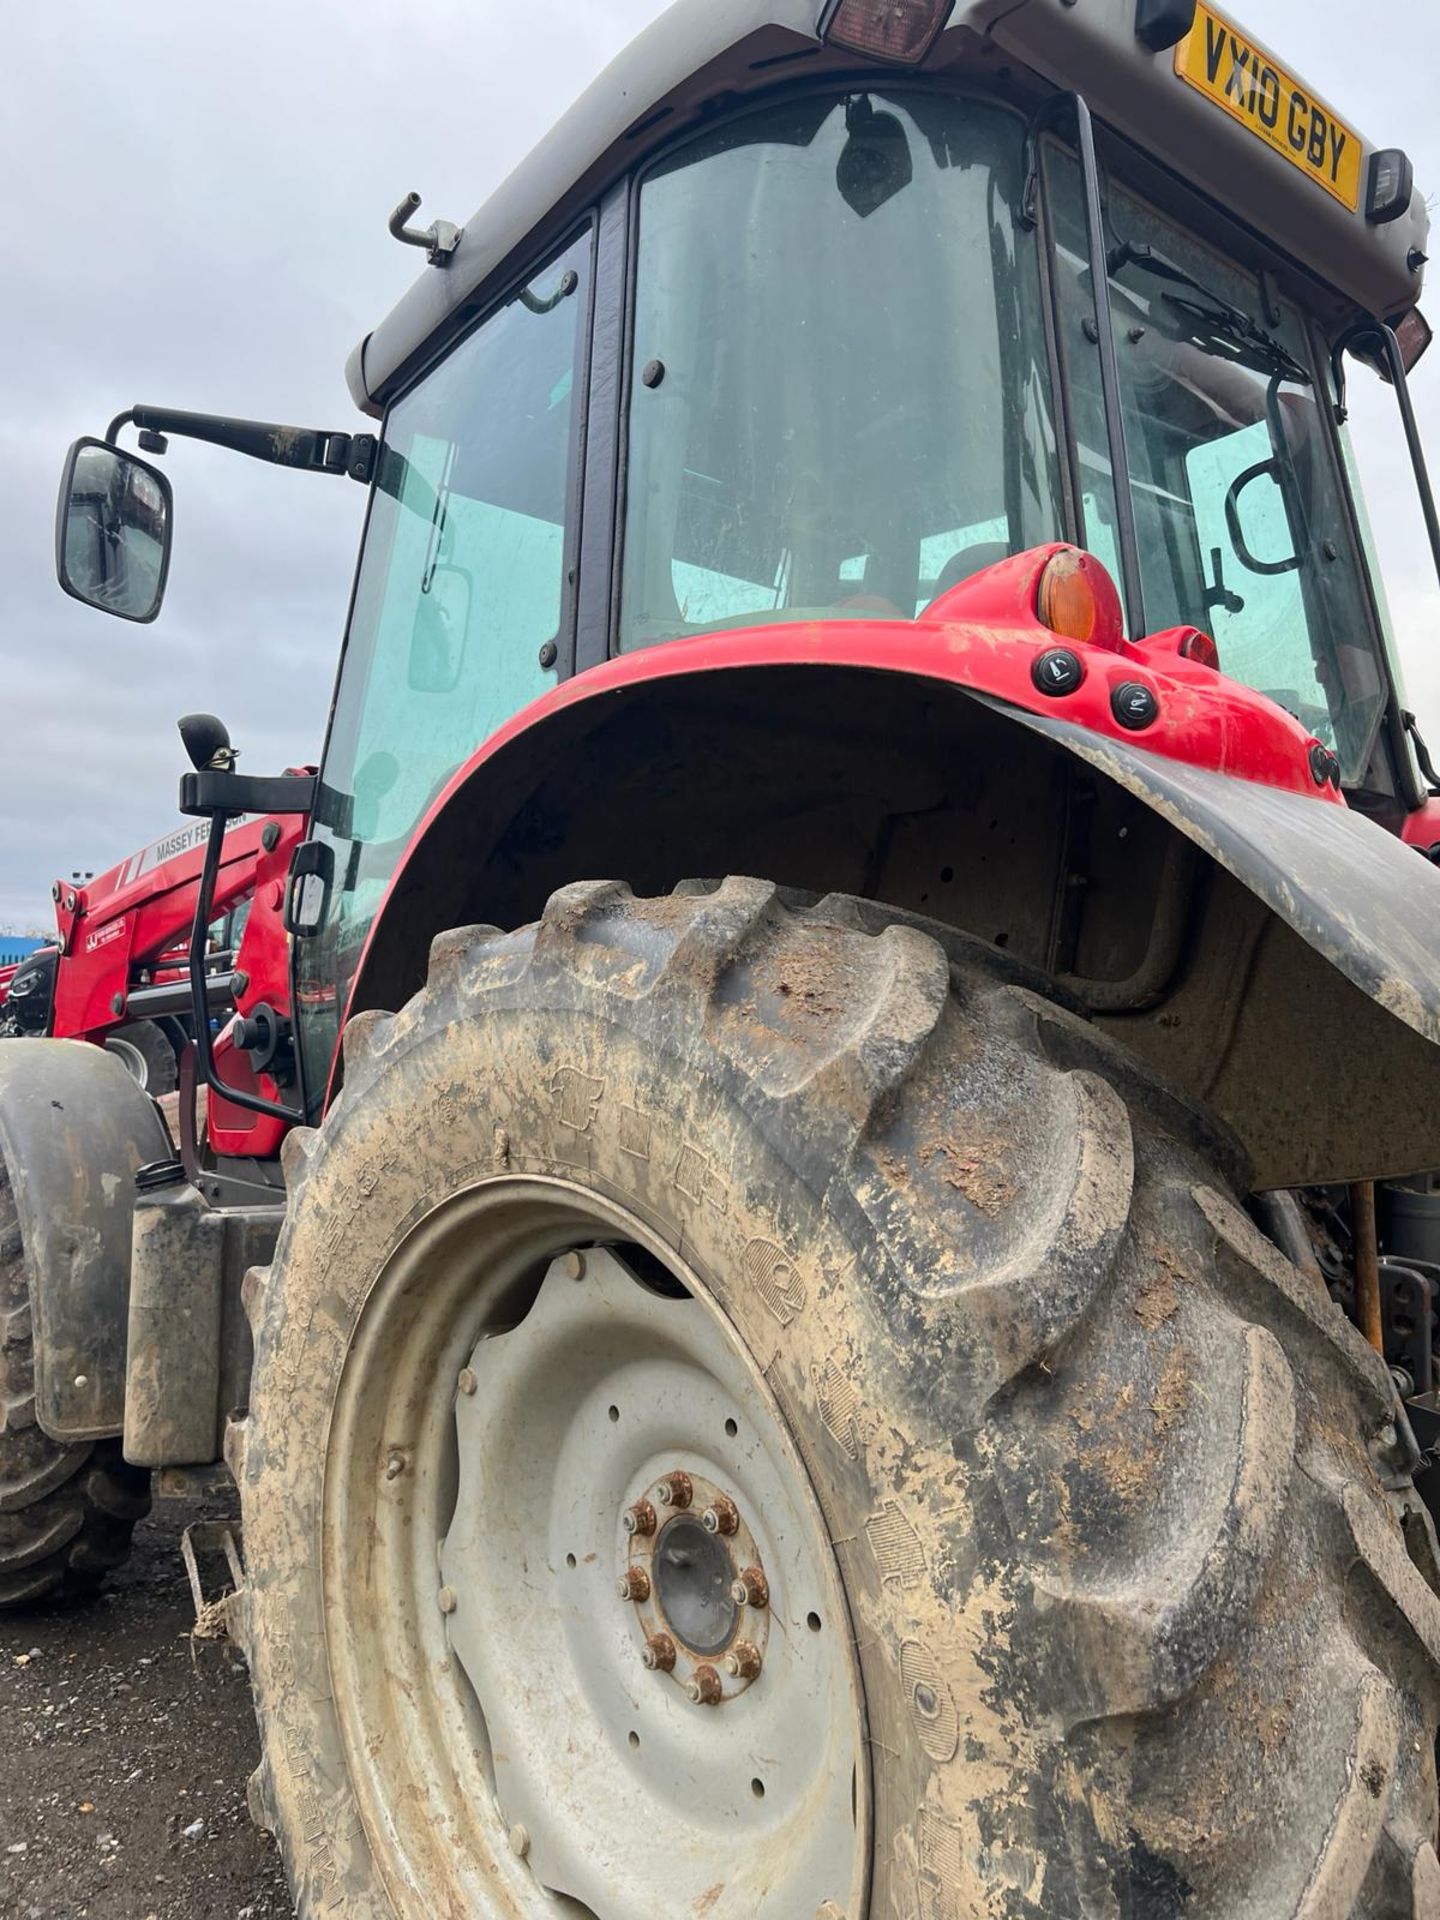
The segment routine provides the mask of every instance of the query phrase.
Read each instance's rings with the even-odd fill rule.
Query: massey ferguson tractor
[[[220,722],[190,718],[182,810],[210,828],[194,925],[205,928],[227,820],[262,812],[299,823],[277,949],[218,1040],[194,1021],[207,1130],[173,1143],[150,1100],[104,1053],[46,1040],[0,1048],[5,1230],[0,1590],[16,1603],[110,1565],[151,1470],[228,1461],[244,1515],[231,1624],[251,1668],[263,1754],[250,1791],[309,1920],[1436,1920],[1440,1569],[1429,1504],[1440,1225],[1440,813],[1405,703],[1345,427],[1355,383],[1389,383],[1440,549],[1407,382],[1430,336],[1419,310],[1428,221],[1410,170],[1205,0],[679,0],[615,63],[464,229],[397,208],[391,230],[427,253],[417,286],[352,355],[349,382],[375,432],[322,432],[137,405],[69,456],[57,537],[66,590],[131,621],[156,616],[170,555],[170,483],[144,454],[187,436],[367,486],[368,520],[319,776],[240,776]]]
[[[82,886],[57,880],[51,888],[57,927],[55,939],[13,967],[0,970],[0,1038],[85,1038],[115,1054],[141,1087],[156,1097],[175,1091],[194,1008],[184,949],[192,930],[208,832],[203,821],[173,831]],[[209,905],[206,1016],[211,1019],[231,1005],[237,972],[243,989],[248,984],[238,950],[253,910],[255,919],[245,960],[260,949],[283,956],[283,930],[278,919],[288,862],[302,831],[294,817],[283,820],[241,820],[228,826]]]

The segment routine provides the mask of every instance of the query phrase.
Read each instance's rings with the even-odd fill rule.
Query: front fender
[[[1264,697],[1174,655],[1174,635],[1119,652],[1087,648],[1085,686],[1065,703],[1037,693],[1031,668],[1054,636],[990,605],[982,620],[780,627],[658,646],[571,680],[499,732],[455,777],[407,853],[374,926],[349,997],[349,1011],[397,1006],[422,983],[430,938],[471,920],[514,926],[537,916],[549,890],[577,878],[616,877],[652,893],[687,877],[753,872],[797,888],[858,893],[973,931],[1066,983],[1120,1039],[1221,1114],[1247,1145],[1258,1187],[1397,1175],[1440,1165],[1440,872],[1340,799],[1312,736]],[[1153,688],[1161,713],[1141,743],[1112,717],[1117,684],[1134,678]],[[1074,960],[1057,958],[1077,898],[1100,929]],[[1171,904],[1168,942],[1156,932],[1170,873],[1184,873],[1188,893]],[[1096,828],[1080,859],[1075,821],[1088,807]],[[1183,862],[1169,860],[1171,845],[1199,850]]]
[[[36,1414],[40,1427],[55,1440],[82,1441],[117,1434],[122,1430],[135,1171],[144,1164],[171,1157],[173,1149],[157,1110],[116,1057],[87,1042],[19,1038],[0,1043],[0,1147],[15,1203],[29,1286],[34,1338]]]

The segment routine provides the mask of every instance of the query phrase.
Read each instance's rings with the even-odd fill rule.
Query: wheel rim
[[[142,1090],[147,1090],[149,1083],[149,1065],[142,1051],[132,1043],[112,1035],[105,1040],[105,1050],[115,1055],[121,1062],[131,1077]]]
[[[650,1920],[657,1910],[855,1920],[864,1912],[870,1820],[861,1688],[845,1601],[824,1518],[764,1379],[697,1274],[662,1251],[637,1221],[565,1182],[504,1178],[455,1196],[408,1233],[371,1291],[342,1373],[328,1450],[323,1535],[326,1627],[341,1736],[374,1860],[401,1913],[432,1913],[439,1888],[452,1888],[479,1913]]]

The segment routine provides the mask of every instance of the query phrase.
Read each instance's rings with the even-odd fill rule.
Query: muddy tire
[[[105,1047],[119,1058],[138,1085],[155,1099],[175,1091],[178,1085],[178,1068],[174,1050],[164,1030],[154,1021],[143,1020],[122,1026],[106,1036]]]
[[[243,1618],[264,1748],[251,1808],[278,1835],[301,1917],[709,1913],[713,1920],[1077,1920],[1428,1920],[1440,1912],[1435,1759],[1440,1649],[1434,1530],[1410,1489],[1391,1385],[1378,1358],[1250,1222],[1228,1140],[990,950],[845,899],[795,908],[762,883],[734,879],[717,890],[644,903],[603,882],[562,890],[533,929],[457,931],[436,941],[427,988],[397,1016],[362,1014],[346,1033],[345,1090],[323,1128],[286,1144],[291,1206],[274,1265],[246,1282],[257,1346],[251,1408],[230,1450],[243,1489],[249,1589]],[[620,1690],[632,1737],[597,1741],[595,1716],[612,1644],[628,1644],[610,1558],[628,1552],[617,1509],[600,1528],[596,1586],[560,1530],[506,1533],[504,1470],[467,1492],[464,1423],[502,1409],[507,1346],[553,1297],[566,1248],[573,1276],[618,1254],[659,1300],[693,1293],[756,1372],[756,1412],[802,1460],[841,1617],[775,1583],[772,1646],[847,1639],[859,1668],[865,1714],[850,1837],[828,1878],[773,1890],[790,1855],[783,1754],[744,1817],[726,1825],[726,1865],[693,1908],[655,1879],[579,1891],[507,1805],[518,1763],[468,1662],[464,1569],[502,1596],[481,1624],[491,1646],[554,1619],[585,1656],[538,1744],[570,1754],[565,1780],[606,1782],[628,1862],[644,1876],[657,1818],[639,1790],[652,1722],[744,1750],[744,1714],[762,1711],[773,1657],[745,1700],[681,1710],[636,1649]],[[537,1515],[557,1474],[540,1393],[495,1440],[533,1463]],[[594,1439],[564,1455],[580,1484],[608,1443],[601,1404]],[[680,1413],[674,1445],[715,1453]],[[630,1404],[614,1393],[611,1433],[624,1435]],[[481,1550],[462,1563],[454,1537],[470,1530]]]
[[[0,1162],[0,1612],[21,1609],[50,1599],[91,1593],[128,1557],[133,1526],[150,1508],[149,1474],[124,1462],[118,1441],[68,1446],[54,1441],[36,1424],[30,1281],[8,1174]]]

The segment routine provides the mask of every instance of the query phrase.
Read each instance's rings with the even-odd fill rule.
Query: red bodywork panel
[[[185,966],[184,953],[196,909],[209,823],[184,828],[80,888],[59,884],[55,916],[64,959],[57,976],[53,1034],[59,1038],[98,1038],[128,1018],[123,1001],[140,970],[171,979]],[[217,915],[242,900],[272,874],[282,884],[293,849],[303,835],[305,822],[299,818],[243,821],[227,831],[213,905]],[[273,975],[275,964],[257,952],[257,968]],[[279,833],[273,850],[263,846],[267,829]],[[250,943],[248,923],[240,952]]]
[[[917,619],[857,618],[779,624],[659,643],[606,662],[555,687],[503,725],[456,771],[428,811],[387,889],[387,903],[431,825],[482,766],[504,747],[566,708],[632,683],[725,670],[777,666],[849,667],[892,672],[985,693],[1017,708],[1063,718],[1096,733],[1187,764],[1304,796],[1319,805],[1345,807],[1344,797],[1330,779],[1317,783],[1311,754],[1322,745],[1284,708],[1181,651],[1195,630],[1178,628],[1132,644],[1121,639],[1102,645],[1063,638],[1040,623],[1036,610],[1041,575],[1063,546],[1054,545],[1006,560],[948,591]],[[1040,691],[1032,675],[1041,657],[1059,646],[1080,659],[1084,677],[1074,691],[1056,697]],[[1147,687],[1159,707],[1153,723],[1138,731],[1120,724],[1111,699],[1123,685]],[[360,979],[386,905],[382,903],[354,978]]]
[[[130,1017],[124,1000],[142,972],[157,984],[186,977],[188,942],[195,914],[210,822],[185,826],[82,887],[56,883],[56,915],[63,960],[57,972],[53,1036],[98,1041]],[[253,901],[234,964],[246,983],[236,996],[238,1012],[247,1013],[263,1000],[283,1016],[289,1015],[288,943],[283,924],[284,887],[291,858],[308,825],[303,815],[239,821],[227,830],[212,908],[217,916],[249,897]],[[286,1130],[285,1122],[246,1111],[212,1095],[207,1115],[211,1143],[218,1156],[274,1157]],[[227,1031],[216,1039],[216,1059],[222,1075],[241,1089],[279,1099],[279,1090],[268,1076],[255,1076],[247,1057],[234,1048]]]

